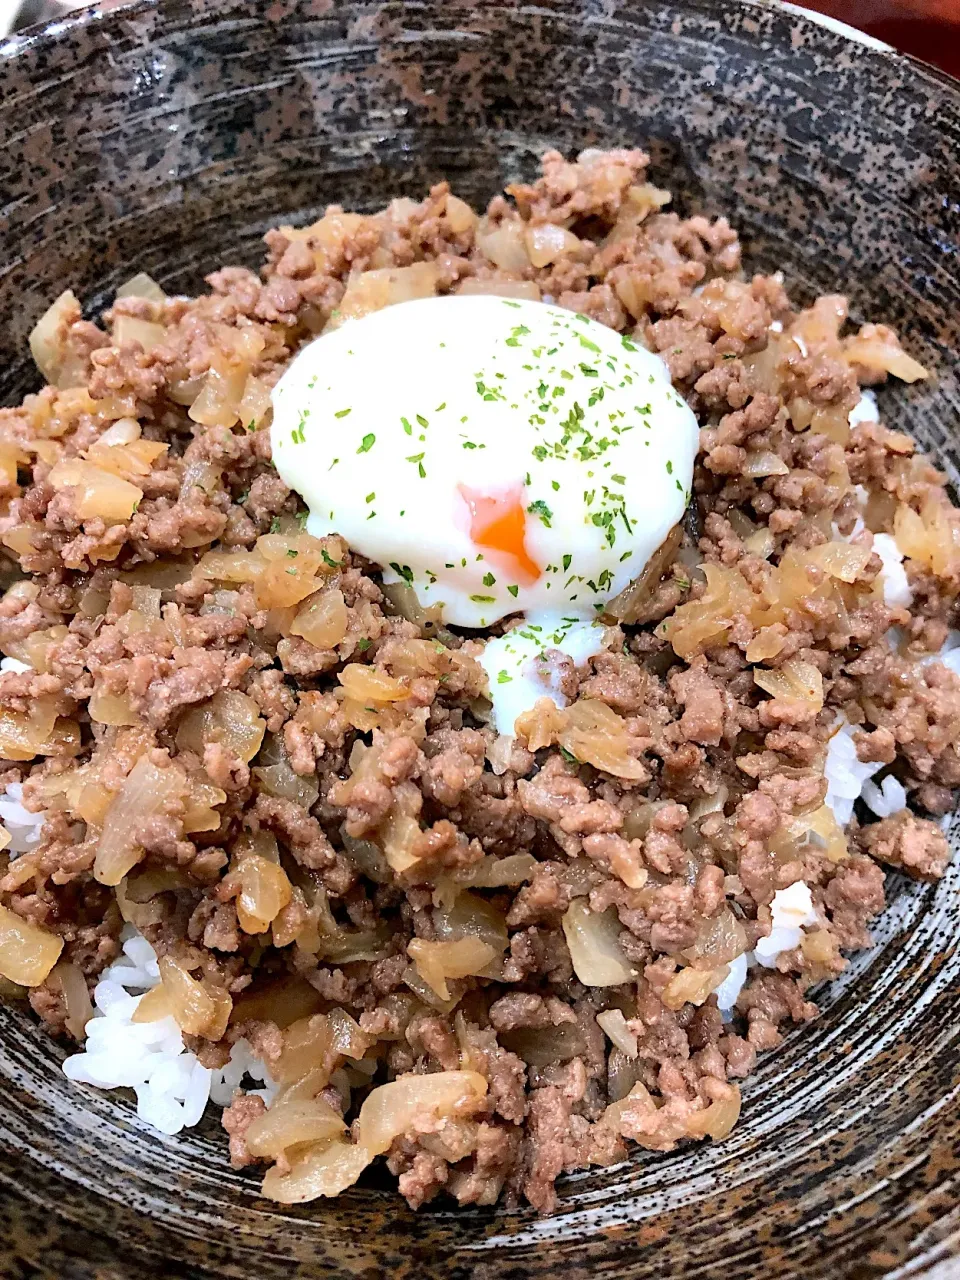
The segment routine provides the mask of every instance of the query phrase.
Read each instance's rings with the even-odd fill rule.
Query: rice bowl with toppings
[[[30,345],[47,387],[0,416],[1,540],[18,574],[0,610],[0,751],[4,755],[0,962],[6,999],[26,998],[55,1035],[78,1042],[64,1069],[78,1087],[129,1089],[141,1119],[171,1135],[220,1105],[235,1165],[265,1166],[263,1194],[287,1204],[340,1193],[381,1155],[412,1207],[446,1194],[461,1204],[526,1201],[549,1213],[559,1172],[728,1135],[740,1111],[740,1082],[791,1026],[816,1016],[811,991],[843,970],[884,903],[884,866],[935,880],[950,856],[940,825],[960,780],[956,639],[960,528],[941,476],[884,417],[884,383],[929,377],[885,325],[850,326],[840,296],[796,308],[781,275],[746,277],[730,223],[675,216],[638,150],[545,156],[541,179],[512,187],[480,215],[443,185],[369,216],[332,209],[313,226],[272,230],[262,275],[226,266],[198,299],[170,297],[138,274],[94,325],[67,291],[37,324]],[[434,396],[430,365],[374,376],[378,326],[417,335],[426,306],[462,357]],[[346,351],[358,351],[366,399],[327,405],[294,367],[344,376]],[[488,416],[489,426],[452,451],[434,438],[456,395]],[[561,313],[578,362],[558,365],[525,316]],[[660,402],[615,401],[633,359],[655,368]],[[664,463],[655,483],[611,427],[648,430]],[[486,345],[454,316],[479,307],[508,318]],[[377,472],[379,425],[391,413],[404,451]],[[415,559],[434,531],[458,550],[447,563]],[[314,439],[307,466],[282,461],[274,433],[283,419],[285,451]],[[399,527],[419,505],[432,520],[414,537]],[[399,386],[431,401],[402,412]],[[501,425],[531,393],[522,428]],[[603,367],[608,342],[627,355]]]

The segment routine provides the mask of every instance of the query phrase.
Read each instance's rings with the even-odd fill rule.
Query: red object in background
[[[856,27],[902,51],[922,59],[960,78],[960,0],[800,0],[807,7],[822,12]]]

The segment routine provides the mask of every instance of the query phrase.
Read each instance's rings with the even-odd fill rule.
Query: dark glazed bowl
[[[0,45],[0,402],[9,402],[35,385],[25,335],[52,298],[69,284],[94,312],[123,278],[146,269],[172,291],[192,291],[222,261],[256,263],[261,234],[277,220],[314,218],[328,201],[364,208],[448,176],[460,194],[481,202],[513,176],[530,173],[542,149],[637,143],[654,151],[657,183],[673,188],[680,209],[728,213],[741,230],[750,267],[783,268],[799,295],[846,291],[856,316],[894,323],[937,382],[882,393],[885,416],[914,433],[957,482],[960,436],[956,363],[960,309],[960,85],[889,51],[768,3],[713,0],[542,0],[537,4],[418,0],[382,4],[327,0],[143,0]],[[822,1018],[793,1034],[746,1085],[744,1115],[729,1140],[568,1178],[556,1217],[442,1206],[412,1215],[395,1195],[371,1183],[335,1200],[287,1210],[257,1199],[257,1177],[231,1172],[216,1123],[172,1140],[145,1130],[129,1103],[69,1086],[58,1070],[62,1053],[25,1014],[0,1009],[0,1275],[61,1280],[305,1276],[447,1280],[553,1277],[862,1280],[960,1276],[960,956],[957,949],[959,867],[937,889],[892,877],[876,944],[821,996]]]

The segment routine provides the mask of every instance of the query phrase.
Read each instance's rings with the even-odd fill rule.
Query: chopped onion
[[[593,912],[586,898],[574,898],[561,920],[576,977],[587,986],[610,986],[632,981],[637,975],[624,954],[619,942],[621,927],[615,907],[601,913]]]
[[[648,561],[640,575],[606,604],[604,612],[621,622],[634,623],[639,620],[649,605],[664,575],[676,558],[682,539],[682,529],[678,523],[670,532]]]
[[[237,407],[237,412],[240,423],[248,431],[253,431],[263,423],[271,409],[271,400],[272,388],[262,379],[251,374],[247,378],[241,400]]]
[[[329,1022],[323,1014],[317,1014],[291,1023],[284,1033],[283,1048],[273,1073],[278,1082],[285,1084],[299,1080],[316,1068],[330,1068],[332,1064],[333,1039]]]
[[[252,698],[236,690],[222,689],[206,702],[187,711],[181,719],[176,734],[177,747],[182,751],[191,751],[202,759],[205,745],[209,743],[220,744],[247,763],[260,751],[266,727],[257,704]]]
[[[348,616],[342,592],[336,588],[330,588],[307,598],[300,607],[290,627],[290,633],[305,639],[316,648],[323,650],[331,650],[343,640],[347,630]]]
[[[623,1052],[629,1060],[637,1059],[638,1054],[638,1042],[636,1034],[630,1030],[622,1010],[614,1008],[603,1012],[597,1015],[597,1022],[613,1044]]]
[[[155,322],[128,315],[122,314],[115,317],[113,325],[112,337],[115,345],[121,346],[136,342],[147,352],[152,351],[164,342],[166,335],[164,326]]]
[[[62,938],[21,917],[4,906],[0,906],[0,976],[20,986],[32,988],[41,985],[49,975],[57,961],[64,945]]]
[[[438,628],[442,614],[442,605],[432,605],[426,610],[421,604],[412,585],[404,581],[393,583],[383,583],[382,590],[387,599],[399,615],[419,627],[425,635],[432,635]]]
[[[439,1118],[468,1114],[477,1108],[487,1092],[487,1080],[477,1072],[455,1070],[422,1075],[408,1075],[374,1089],[364,1101],[359,1114],[357,1129],[360,1145],[374,1155],[387,1151],[394,1140],[410,1130],[419,1115],[432,1114]]]
[[[58,982],[63,995],[66,1012],[65,1024],[69,1032],[78,1042],[84,1040],[86,1024],[93,1016],[93,1008],[85,977],[77,964],[60,960],[52,971],[51,978]]]
[[[45,746],[49,746],[56,727],[57,719],[55,705],[48,698],[40,698],[33,701],[29,713],[18,712],[0,707],[0,756],[10,760],[29,760],[42,753]]]
[[[603,771],[624,779],[641,780],[649,776],[646,766],[631,754],[629,737],[624,720],[610,707],[597,699],[580,699],[566,710],[564,726],[557,736],[559,743],[579,761],[588,763]]]
[[[451,998],[446,978],[457,979],[481,973],[498,954],[492,946],[476,937],[467,936],[455,941],[436,942],[415,938],[407,945],[407,951],[424,981],[445,1001]]]
[[[380,703],[402,700],[410,696],[410,690],[399,681],[374,668],[358,663],[350,663],[338,674],[338,680],[350,697],[361,703],[369,702]]]
[[[869,548],[849,543],[829,542],[810,549],[806,554],[807,561],[821,568],[832,577],[847,583],[853,583],[861,574],[872,554]]]
[[[165,293],[149,274],[141,272],[133,276],[118,288],[115,295],[117,299],[129,297],[139,298],[160,303],[166,302],[167,298]]]
[[[333,1046],[339,1054],[359,1062],[374,1042],[374,1038],[364,1032],[354,1018],[341,1008],[333,1008],[327,1016],[332,1038]]]
[[[76,490],[76,513],[80,519],[100,518],[106,521],[121,522],[128,521],[143,496],[143,491],[135,485],[109,471],[78,458],[58,463],[49,473],[48,481],[55,490],[71,488]]]
[[[186,1034],[197,1035],[214,1042],[221,1039],[226,1029],[232,1009],[232,999],[226,991],[193,978],[189,971],[170,956],[159,958],[161,985],[148,994],[161,993],[156,999],[166,1001],[166,1009]],[[134,1016],[134,1022],[154,1020],[157,1010],[150,1010],[145,996]],[[143,1016],[149,1012],[151,1017]]]
[[[28,455],[15,444],[4,441],[0,443],[0,483],[4,489],[16,489],[18,478],[18,469],[19,465],[28,461]]]
[[[524,241],[528,258],[535,268],[542,268],[562,258],[576,255],[581,246],[581,242],[573,233],[554,223],[541,223],[527,228],[524,234]]]
[[[728,1135],[738,1120],[741,1107],[741,1099],[739,1089],[735,1084],[726,1084],[725,1089],[729,1091],[724,1097],[715,1099],[704,1110],[692,1113],[688,1120],[687,1131],[690,1137],[702,1137],[709,1136],[715,1140],[720,1140]]]
[[[285,872],[278,864],[256,854],[248,854],[240,858],[237,870],[241,889],[236,901],[237,918],[241,929],[247,934],[261,934],[266,932],[281,910],[290,902],[292,891],[290,882]]]
[[[746,936],[743,926],[728,907],[724,907],[716,916],[702,920],[698,926],[696,942],[681,954],[693,964],[705,960],[714,966],[729,963],[746,950]]]
[[[754,682],[774,698],[806,704],[810,715],[818,714],[823,707],[824,698],[822,673],[815,666],[798,659],[790,659],[777,670],[754,668]]]
[[[729,975],[729,965],[724,964],[715,968],[703,970],[691,967],[683,968],[671,978],[661,994],[661,998],[666,1007],[675,1011],[680,1009],[686,1002],[697,1006],[702,1005],[713,991]]]
[[[288,1148],[307,1142],[321,1143],[336,1138],[344,1132],[345,1125],[341,1116],[322,1098],[291,1100],[284,1097],[277,1099],[267,1112],[253,1120],[245,1134],[245,1143],[250,1154],[258,1158],[279,1159]]]
[[[744,546],[749,553],[763,559],[767,559],[772,555],[775,548],[775,538],[768,528],[763,528],[752,534],[744,540]]]
[[[71,290],[67,290],[60,294],[34,326],[29,336],[29,344],[32,356],[40,372],[49,383],[60,388],[69,388],[83,385],[87,379],[84,361],[70,352],[66,342],[70,325],[81,319],[81,310],[78,300]]]
[[[270,1020],[283,1030],[295,1023],[316,1014],[321,1003],[319,993],[302,978],[294,975],[276,979],[254,979],[253,985],[236,997],[230,1020],[234,1025],[251,1020]]]
[[[298,1154],[285,1172],[281,1172],[282,1166],[275,1166],[268,1171],[262,1185],[262,1193],[268,1198],[282,1204],[304,1203],[322,1196],[336,1196],[354,1184],[373,1157],[361,1146],[347,1142],[334,1142],[327,1145],[312,1147]]]
[[[456,235],[463,234],[474,228],[478,220],[477,215],[468,203],[453,195],[448,193],[446,197],[444,216],[452,232]]]
[[[273,765],[257,767],[252,772],[260,780],[263,790],[271,795],[290,800],[308,810],[316,803],[319,795],[319,785],[314,775],[302,776],[295,773],[289,763],[285,759]]]
[[[355,319],[393,304],[436,295],[440,272],[436,263],[423,261],[404,267],[386,267],[360,273],[348,279],[347,287],[339,307],[339,316],[331,320],[329,327],[335,327],[346,320]]]
[[[504,916],[491,902],[471,892],[465,892],[459,895],[454,905],[449,910],[439,910],[434,913],[434,925],[438,938],[447,940],[471,937],[478,938],[499,954],[507,949],[509,942],[506,922]]]
[[[889,373],[904,382],[911,383],[929,378],[929,373],[920,363],[904,352],[895,333],[885,325],[865,324],[858,334],[844,342],[844,357],[848,363],[860,366],[874,373]]]
[[[415,966],[411,964],[404,970],[403,981],[422,1003],[444,1014],[451,1013],[459,1001],[460,997],[456,995],[445,1000],[436,993],[430,984],[424,981]]]
[[[471,296],[497,296],[534,301],[541,301],[540,285],[533,281],[511,280],[498,276],[486,279],[468,278],[462,281],[457,290],[457,294]]]
[[[525,224],[519,219],[505,220],[492,229],[487,218],[483,216],[478,225],[476,235],[476,244],[481,253],[490,261],[501,270],[519,272],[529,268],[530,262],[524,240],[524,232]]]
[[[125,692],[121,694],[108,693],[95,683],[94,688],[87,705],[88,714],[93,721],[106,725],[119,726],[134,726],[140,723],[140,717],[133,711],[129,693]]]
[[[573,1022],[542,1028],[519,1028],[512,1031],[500,1033],[499,1038],[503,1047],[522,1058],[527,1064],[536,1067],[545,1067],[581,1056],[586,1052],[586,1040],[580,1027]]]
[[[748,453],[742,470],[743,475],[753,478],[760,478],[775,475],[784,475],[789,473],[789,467],[779,455],[771,451],[760,451],[753,453]]]
[[[366,877],[380,884],[388,883],[391,877],[390,869],[382,850],[372,841],[353,838],[341,827],[341,836],[345,855]]]
[[[104,885],[116,886],[142,857],[144,852],[133,837],[137,824],[152,816],[161,814],[174,801],[183,797],[186,790],[185,778],[182,770],[177,764],[160,769],[147,755],[142,755],[136,762],[106,813],[94,864],[93,877]]]

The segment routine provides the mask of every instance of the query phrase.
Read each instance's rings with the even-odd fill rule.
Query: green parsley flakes
[[[552,511],[542,499],[537,499],[527,507],[527,513],[538,515],[546,528],[551,528]]]

